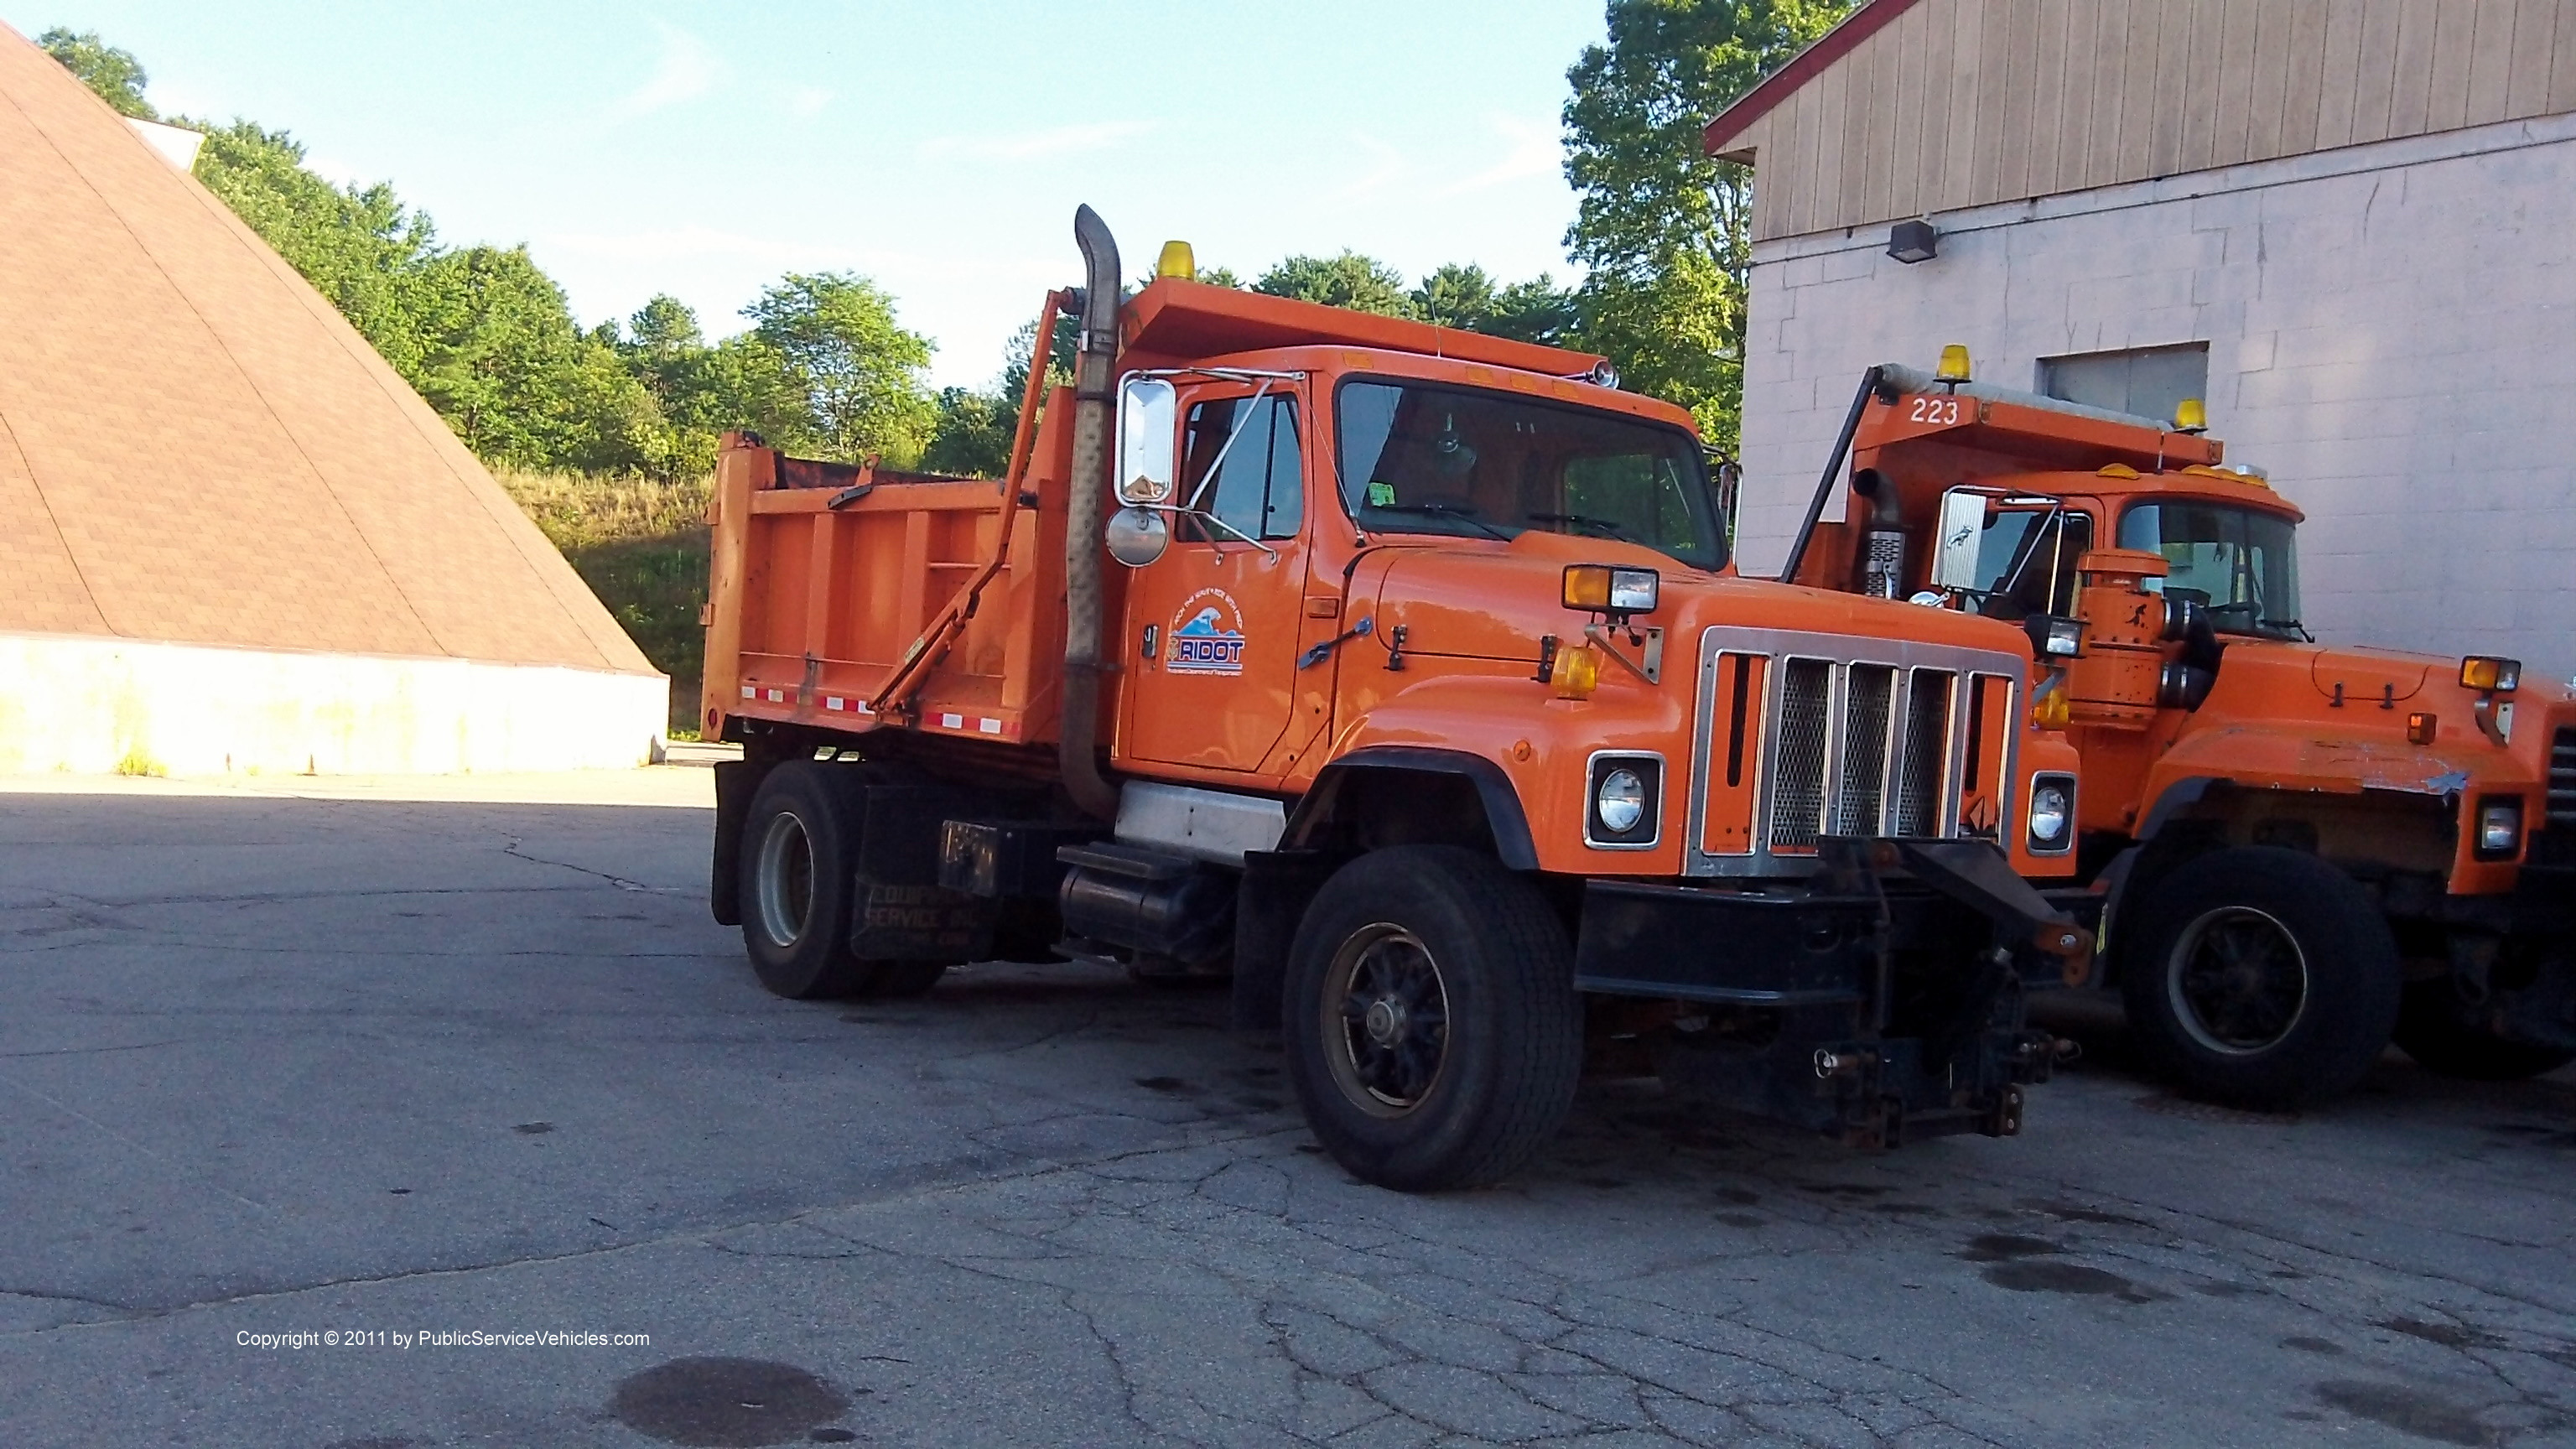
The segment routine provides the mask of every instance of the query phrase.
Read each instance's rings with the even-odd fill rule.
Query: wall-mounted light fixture
[[[1887,254],[1902,263],[1913,264],[1932,259],[1937,255],[1937,231],[1927,219],[1916,219],[1896,223],[1891,229]]]

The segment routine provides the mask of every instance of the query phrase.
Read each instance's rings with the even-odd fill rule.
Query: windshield
[[[2177,595],[2199,596],[2206,602],[2214,627],[2225,632],[2301,639],[2300,608],[2291,521],[2234,505],[2163,502],[2134,504],[2122,516],[2118,530],[2119,547],[2159,553],[2171,567],[2166,579],[2147,581],[2150,588]]]
[[[1360,380],[1343,383],[1335,399],[1340,489],[1352,520],[1369,531],[1505,538],[1533,530],[1618,539],[1641,544],[1697,568],[1716,569],[1725,559],[1698,441],[1682,430],[1599,411],[1490,392],[1415,383]]]

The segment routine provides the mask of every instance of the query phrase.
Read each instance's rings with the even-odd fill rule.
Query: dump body
[[[1798,579],[1821,588],[1881,591],[2022,624],[2034,688],[2081,761],[2069,853],[2112,913],[2107,939],[2147,940],[2154,879],[2219,848],[2268,848],[2312,855],[2358,883],[2387,924],[2417,1023],[2448,1013],[2483,1035],[2540,1050],[2503,1057],[2539,1064],[2576,1043],[2576,697],[2548,680],[2469,681],[2464,660],[2313,641],[2297,614],[2294,533],[2302,512],[2258,473],[2228,468],[2219,440],[2138,419],[1972,384],[1956,389],[1894,365],[1876,370],[1852,439],[1847,517],[1815,526],[1800,556]],[[1936,578],[1946,546],[1981,570],[1966,587]],[[2097,978],[2156,966],[2114,949]],[[2049,618],[2062,620],[2064,653],[2044,653]]]
[[[1440,1185],[1490,1172],[1467,1128],[1416,1128],[1482,1060],[1465,1023],[1501,981],[1545,1009],[1527,1032],[1591,1034],[1736,1101],[1864,1144],[1957,1130],[2017,1131],[2021,1084],[2046,1076],[2050,1043],[2019,1024],[2020,983],[2082,969],[2090,938],[2030,882],[2074,872],[2028,849],[2032,781],[2074,765],[2065,741],[2032,727],[2020,633],[1997,621],[1737,576],[1688,414],[1594,382],[1595,357],[1166,278],[1117,309],[1115,375],[1123,380],[1109,565],[1093,598],[1075,568],[1103,546],[1067,522],[1107,479],[1077,475],[1088,396],[1049,392],[1005,482],[812,464],[734,436],[718,465],[704,725],[747,750],[721,777],[714,899],[777,990],[878,977],[883,962],[1087,956],[1145,975],[1232,974],[1238,1023],[1285,1030],[1317,1133],[1355,1172],[1397,1186]],[[1064,713],[1087,609],[1101,618],[1096,718]],[[806,953],[797,921],[831,912],[855,965]],[[1106,778],[1111,806],[1092,812],[1074,775]],[[1559,1090],[1493,1083],[1498,1102]]]

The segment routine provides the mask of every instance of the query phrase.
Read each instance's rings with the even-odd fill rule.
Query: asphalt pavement
[[[1616,1080],[1587,1083],[1576,1118],[1538,1167],[1492,1190],[1409,1198],[1358,1185],[1316,1152],[1286,1096],[1276,1047],[1227,1033],[1222,992],[1150,989],[1094,967],[974,966],[915,1003],[795,1005],[766,997],[705,907],[706,773],[673,768],[537,781],[0,784],[0,1445],[474,1446],[1560,1443],[1782,1445],[2576,1445],[2576,1081],[2479,1086],[2432,1079],[2393,1054],[2353,1100],[2292,1118],[2180,1102],[2137,1074],[2098,1012],[2064,1016],[2088,1057],[2033,1095],[2025,1134],[1856,1154]]]

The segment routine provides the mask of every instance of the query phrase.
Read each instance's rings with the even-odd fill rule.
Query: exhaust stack
[[[1119,789],[1101,775],[1096,754],[1101,648],[1103,502],[1109,483],[1109,413],[1112,402],[1120,300],[1120,261],[1114,237],[1097,213],[1083,204],[1075,217],[1075,237],[1085,260],[1086,277],[1077,354],[1071,484],[1068,493],[1066,548],[1067,627],[1059,756],[1060,777],[1075,804],[1086,814],[1105,820],[1116,819]],[[1040,338],[1033,366],[1044,367],[1047,339]]]

